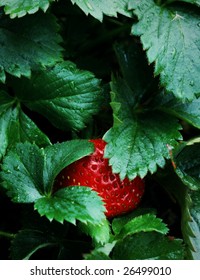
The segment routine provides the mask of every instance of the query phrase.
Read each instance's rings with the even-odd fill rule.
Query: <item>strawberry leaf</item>
[[[141,232],[135,234],[131,236],[128,236],[122,240],[118,241],[115,246],[113,250],[112,255],[113,259],[122,260],[184,260],[184,251],[182,241],[178,239],[171,240],[167,237],[159,233],[153,232]]]
[[[100,224],[105,217],[104,214],[105,209],[101,200],[97,193],[86,187],[78,187],[62,189],[53,194],[53,185],[56,177],[64,167],[81,158],[93,152],[94,148],[92,143],[90,143],[86,140],[74,140],[49,146],[40,149],[36,145],[28,143],[21,144],[17,144],[16,147],[11,149],[4,158],[2,166],[1,178],[3,184],[12,200],[19,203],[29,203],[34,202],[35,207],[42,217],[44,215],[50,220],[54,219],[59,222],[63,223],[64,220],[75,224],[76,219],[77,219],[85,223],[89,222],[95,224]]]
[[[55,240],[49,236],[47,236],[47,233],[40,230],[34,230],[24,229],[26,230],[21,230],[15,237],[15,238],[12,243],[11,249],[11,253],[12,259],[17,260],[23,259],[24,260],[30,259],[32,255],[42,248],[45,248],[51,246],[55,246]]]
[[[156,213],[155,209],[151,208],[138,208],[133,211],[123,216],[119,217],[113,219],[112,224],[112,229],[115,235],[118,235],[124,226],[135,218],[139,216],[142,216],[148,214],[155,216],[156,214]]]
[[[167,168],[164,175],[160,173],[156,174],[156,179],[166,190],[179,204],[181,209],[181,229],[185,245],[186,255],[186,259],[190,259],[199,260],[200,258],[200,242],[199,244],[200,232],[200,191],[195,191],[190,189],[185,185],[183,183],[180,179],[172,169]]]
[[[176,139],[183,139],[178,131],[181,128],[176,119],[169,115],[158,110],[147,109],[142,111],[135,106],[134,97],[133,93],[123,80],[118,79],[111,84],[112,92],[112,100],[111,104],[113,111],[114,125],[103,137],[107,143],[104,155],[107,158],[109,158],[109,162],[113,169],[113,173],[119,173],[122,180],[127,176],[131,180],[137,176],[144,177],[149,170],[153,174],[157,169],[157,165],[161,167],[165,166],[165,158],[169,158],[169,153],[167,148],[167,144],[173,146],[177,145]]]
[[[48,8],[50,3],[51,2],[55,0],[25,0],[27,1],[21,0],[1,0],[0,2],[0,6],[5,6],[4,9],[5,13],[9,15],[10,15],[11,18],[20,17],[21,17],[27,14],[27,13],[30,14],[36,13],[39,9],[42,9],[45,13]]]
[[[43,196],[49,197],[51,195],[54,181],[56,177],[64,167],[81,158],[89,154],[93,151],[93,145],[86,140],[75,140],[47,146],[46,148],[40,148],[34,144],[26,143],[22,144],[20,143],[11,149],[4,158],[2,169],[3,171],[1,175],[4,181],[4,184],[13,200],[20,203],[27,203],[34,202],[39,198]]]
[[[105,244],[109,242],[110,236],[110,228],[109,223],[107,219],[104,219],[101,224],[97,225],[89,223],[85,224],[81,223],[80,226],[81,231],[82,231],[86,234],[92,237],[94,241],[98,244]]]
[[[173,92],[178,98],[192,100],[196,96],[198,97],[200,93],[199,90],[200,86],[199,75],[200,68],[198,62],[200,58],[199,37],[200,39],[199,16],[199,11],[188,7],[187,10],[184,6],[178,5],[159,6],[152,0],[146,0],[142,1],[138,0],[130,0],[129,4],[129,8],[134,10],[134,14],[138,17],[139,22],[133,25],[132,32],[134,35],[141,36],[141,40],[144,48],[147,52],[147,56],[150,63],[155,62],[155,73],[156,75],[160,74],[160,80],[162,85],[169,91]]]
[[[160,110],[172,115],[182,120],[183,120],[197,128],[200,128],[200,98],[195,99],[190,102],[183,102],[179,99],[178,99],[171,95],[161,92],[156,97],[151,104],[151,106],[155,107]]]
[[[35,144],[24,143],[26,144],[18,144],[10,150],[4,158],[2,166],[1,179],[4,180],[4,186],[7,190],[9,195],[14,202],[25,203],[29,203],[35,201],[43,195],[40,192],[41,182],[43,182],[43,178],[44,154],[43,149],[39,149]]]
[[[36,201],[35,205],[35,209],[39,212],[41,216],[46,216],[50,221],[54,219],[55,220],[61,223],[67,221],[73,224],[76,224],[76,220],[83,221],[81,222],[88,223],[99,224],[104,217],[103,213],[105,210],[102,202],[98,194],[87,187],[81,187],[75,186],[77,187],[70,187],[62,189],[58,191],[50,197],[46,196],[41,198]]]
[[[1,17],[0,22],[0,43],[1,47],[0,52],[0,81],[5,83],[6,77],[5,71],[6,72],[17,77],[21,77],[21,75],[28,77],[31,77],[31,71],[40,69],[48,65],[52,65],[61,60],[61,51],[62,49],[59,45],[61,38],[58,34],[58,27],[54,15],[37,13],[37,14],[18,19],[11,20],[6,17]]]
[[[154,231],[164,234],[168,233],[168,229],[166,225],[162,222],[163,221],[155,216],[156,215],[150,214],[144,214],[146,215],[141,215],[137,217],[136,217],[124,225],[119,233],[116,237],[118,239],[122,239],[129,235],[136,234],[134,233],[141,232],[145,232]]]
[[[155,80],[153,77],[153,70],[148,64],[145,53],[142,49],[141,45],[133,41],[131,45],[128,47],[121,44],[119,44],[115,45],[115,50],[116,54],[121,70],[123,77],[126,81],[128,85],[134,93],[135,102],[140,102],[141,100],[148,92]],[[145,76],[144,74],[145,71]]]
[[[111,257],[110,259],[109,255],[111,252],[116,242],[114,241],[115,242],[105,244],[104,246],[96,248],[89,253],[91,254],[86,254],[84,255],[84,259],[89,260],[111,260]]]
[[[100,86],[100,80],[96,79],[92,73],[88,71],[79,70],[72,62],[68,61],[58,64],[54,67],[44,71],[33,74],[32,80],[24,79],[22,83],[18,80],[14,81],[18,98],[29,108],[45,116],[52,124],[61,129],[65,130],[69,129],[78,130],[83,129],[91,119],[92,115],[98,112],[101,106],[102,96]],[[27,96],[27,91],[30,94]]]
[[[35,124],[22,110],[20,106],[16,101],[16,100],[3,91],[0,91],[0,144],[1,142],[0,149],[0,159],[5,153],[8,147],[18,142],[23,142],[27,141],[35,143],[39,146],[45,146],[50,144],[48,137],[43,133],[40,130]]]
[[[117,13],[120,13],[126,16],[131,16],[131,15],[127,8],[128,4],[128,0],[100,0],[102,1],[96,0],[86,0],[84,1],[80,0],[72,0],[70,1],[74,4],[77,4],[85,13],[86,15],[90,14],[97,19],[101,21],[103,20],[103,14],[114,17],[117,17]]]
[[[176,167],[175,171],[185,185],[187,185],[190,189],[195,190],[199,190],[200,192],[200,182],[199,178],[200,172],[199,173],[200,163],[200,151],[199,153],[200,147],[200,139],[198,138],[195,140],[198,141],[196,144],[194,139],[194,143],[188,142],[185,147],[182,148],[181,151],[176,152],[175,150],[174,155],[174,159]],[[190,159],[188,162],[188,158]]]

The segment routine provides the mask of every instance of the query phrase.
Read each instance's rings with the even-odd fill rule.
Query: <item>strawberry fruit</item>
[[[108,159],[104,158],[104,151],[106,143],[104,140],[100,139],[88,140],[93,143],[95,147],[95,150],[93,154],[85,157],[75,162],[63,169],[56,179],[54,190],[70,186],[85,186],[89,187],[98,193],[100,197],[101,197],[105,204],[106,211],[105,215],[109,218],[123,214],[128,212],[136,208],[139,203],[144,192],[144,180],[138,177],[131,181],[127,178],[121,181],[118,174],[113,174],[111,166],[109,166]]]

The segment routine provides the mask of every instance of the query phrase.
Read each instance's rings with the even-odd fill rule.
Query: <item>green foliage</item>
[[[0,55],[0,81],[5,83],[6,77],[5,71],[6,72],[17,77],[21,77],[21,75],[28,77],[31,77],[31,71],[41,69],[45,66],[52,65],[61,60],[62,55],[61,53],[62,49],[59,45],[61,38],[58,32],[58,26],[56,22],[56,19],[53,15],[37,13],[38,14],[12,20],[6,17],[1,16],[0,21],[1,26],[0,31],[0,44],[1,48]]]
[[[200,184],[199,179],[200,153],[200,140],[199,136],[200,122],[200,82],[199,78],[200,42],[200,0],[87,0],[83,1],[73,0],[26,0],[0,0],[0,202],[0,248],[0,259],[76,259],[99,260],[125,259],[136,260],[165,260],[200,259]],[[137,209],[127,214],[108,220],[104,214],[105,210],[104,203],[99,195],[90,188],[83,186],[72,186],[58,190],[54,188],[56,177],[66,166],[94,152],[94,146],[87,139],[103,138],[107,143],[104,155],[108,160],[113,172],[119,174],[122,180],[127,176],[130,180],[138,176],[144,178],[146,187],[145,193]]]
[[[112,165],[114,173],[119,173],[122,180],[127,175],[130,179],[134,179],[138,175],[143,178],[149,170],[153,174],[157,169],[157,165],[163,167],[165,163],[164,158],[169,158],[169,154],[167,149],[167,145],[176,146],[176,140],[180,140],[181,136],[179,132],[180,126],[175,118],[160,111],[154,110],[142,110],[135,106],[134,94],[123,80],[116,80],[111,84],[112,94],[112,100],[111,105],[113,110],[114,124],[112,128],[104,135],[104,139],[108,144],[105,153],[105,157],[109,158],[110,165]]]
[[[11,18],[20,17],[21,17],[27,14],[32,14],[38,11],[39,8],[43,10],[44,12],[48,9],[50,2],[55,1],[53,0],[30,0],[26,1],[22,0],[1,0],[0,2],[0,6],[5,6],[4,9],[5,13],[9,15],[10,15]]]
[[[130,12],[128,10],[128,0],[100,0],[102,1],[94,0],[88,0],[84,1],[78,0],[72,0],[70,1],[74,4],[77,4],[86,14],[86,15],[90,14],[97,19],[101,21],[103,20],[103,14],[107,14],[105,15],[116,17],[118,12],[119,13],[120,13],[127,16],[130,16]]]
[[[199,37],[200,39],[199,11],[191,8],[191,9],[176,5],[162,6],[157,5],[155,0],[146,0],[142,1],[138,0],[133,0],[129,2],[129,8],[134,10],[134,14],[137,15],[139,22],[133,25],[132,32],[134,35],[141,36],[141,40],[144,48],[147,52],[147,56],[150,63],[155,62],[155,75],[160,74],[160,80],[162,85],[169,91],[173,92],[176,97],[183,99],[193,100],[194,96],[199,96],[199,67],[194,61],[199,60],[200,56]],[[153,32],[156,36],[151,36]]]
[[[149,233],[138,233],[132,236],[128,236],[125,240],[118,242],[113,251],[113,259],[118,259],[125,260],[123,259],[146,260],[180,260],[184,258],[184,252],[181,240],[171,240],[167,237],[164,236],[158,233]]]
[[[53,68],[49,68],[45,71],[38,72],[33,74],[31,79],[24,79],[23,81],[15,80],[14,83],[16,90],[16,94],[19,100],[29,108],[45,116],[52,124],[61,129],[66,130],[68,129],[77,130],[83,129],[87,123],[91,120],[92,115],[97,113],[100,109],[102,99],[102,95],[100,85],[100,81],[93,76],[92,72],[80,70],[71,62],[67,61],[55,65]],[[27,96],[27,91],[30,94]]]
[[[85,187],[76,187],[60,190],[54,193],[53,186],[56,177],[62,169],[76,160],[91,153],[94,145],[85,140],[73,140],[75,141],[65,142],[49,146],[40,149],[34,144],[25,143],[23,144],[18,144],[12,149],[8,153],[4,159],[2,167],[1,178],[4,182],[4,186],[7,190],[8,194],[14,202],[23,203],[35,203],[35,209],[39,212],[41,216],[45,215],[50,220],[54,219],[62,223],[65,220],[75,224],[76,219],[86,223],[87,222],[91,222],[95,224],[101,223],[101,221],[104,217],[103,213],[104,209],[101,200],[96,193]],[[95,206],[96,211],[92,210]]]

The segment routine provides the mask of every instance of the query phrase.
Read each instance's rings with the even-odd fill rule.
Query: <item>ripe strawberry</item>
[[[95,147],[95,150],[93,154],[85,157],[73,163],[60,172],[56,180],[55,189],[58,189],[69,186],[87,186],[91,188],[96,191],[105,203],[106,211],[106,215],[108,218],[123,214],[132,210],[137,207],[138,203],[139,203],[144,192],[144,182],[141,178],[137,177],[131,181],[127,178],[121,181],[118,174],[113,174],[112,171],[111,166],[109,166],[108,159],[104,158],[104,150],[106,143],[103,139],[97,139],[93,140],[88,140],[93,143]]]

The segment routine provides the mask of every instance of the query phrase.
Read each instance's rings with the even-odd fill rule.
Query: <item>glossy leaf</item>
[[[48,8],[51,2],[55,0],[25,0],[27,1],[21,0],[1,0],[0,2],[0,6],[5,6],[4,9],[5,13],[9,15],[10,15],[11,18],[20,17],[21,17],[27,14],[27,13],[30,14],[36,13],[39,9],[42,9],[45,13]]]
[[[151,214],[147,214],[143,215],[136,217],[130,221],[126,224],[124,226],[116,237],[118,239],[122,239],[127,236],[130,235],[134,234],[138,232],[148,232],[155,231],[160,233],[165,234],[168,232],[168,228],[167,228],[166,224],[163,223],[161,219],[157,218],[155,215]]]
[[[134,35],[141,36],[143,47],[147,52],[147,56],[150,63],[155,62],[155,74],[160,76],[161,83],[168,91],[173,92],[176,97],[186,100],[186,99],[191,100],[200,94],[199,88],[200,88],[199,74],[200,68],[198,62],[200,58],[200,34],[199,11],[191,8],[178,5],[175,6],[171,5],[158,6],[154,0],[130,0],[128,8],[133,9],[134,14],[138,17],[138,23],[133,25],[132,32]]]
[[[27,203],[34,202],[39,198],[46,196],[50,197],[55,178],[63,168],[75,161],[89,154],[93,151],[93,145],[86,140],[72,140],[74,141],[65,142],[48,146],[44,149],[30,143],[18,144],[12,149],[8,153],[4,159],[2,167],[3,172],[1,174],[5,186],[13,200],[20,203]]]
[[[39,72],[34,74],[31,80],[24,79],[22,83],[19,81],[15,81],[16,90],[18,98],[29,108],[43,115],[55,126],[63,130],[79,130],[84,128],[91,119],[93,114],[96,114],[99,110],[101,105],[102,97],[100,85],[100,80],[96,79],[92,73],[88,71],[80,70],[70,61],[67,61],[56,65],[56,66],[45,71]],[[30,95],[26,95],[28,91]]]
[[[128,10],[128,0],[100,0],[102,1],[96,0],[87,0],[83,1],[79,0],[72,0],[70,1],[74,4],[77,4],[85,13],[86,15],[90,14],[97,19],[101,21],[103,20],[103,14],[114,17],[117,17],[117,13],[120,13],[126,16],[130,16],[130,12]]]
[[[185,184],[190,188],[193,190],[200,190],[200,161],[200,143],[195,143],[190,145],[189,142],[181,151],[176,154],[175,153],[174,160],[176,165],[176,169],[175,170],[178,175],[183,182]]]
[[[152,103],[151,102],[152,107],[157,108],[174,116],[188,123],[197,128],[200,128],[200,98],[195,99],[190,102],[183,102],[179,99],[176,98],[172,95],[166,94],[168,93],[160,92],[154,99]]]
[[[148,232],[144,233],[139,233],[129,236],[122,240],[117,242],[114,248],[112,253],[113,259],[120,260],[183,260],[184,256],[184,251],[183,246],[181,240],[171,240],[167,237],[161,234],[153,232]]]
[[[180,126],[175,118],[162,112],[155,110],[148,110],[140,111],[135,105],[133,93],[122,80],[117,80],[112,83],[112,100],[111,105],[113,110],[114,126],[104,135],[104,139],[107,143],[105,151],[105,157],[109,158],[109,162],[113,169],[113,173],[119,173],[121,180],[127,176],[131,179],[133,179],[138,175],[143,178],[149,170],[153,174],[157,169],[157,165],[161,167],[165,166],[165,158],[169,158],[169,153],[167,148],[167,144],[175,147],[177,140],[182,138],[179,132]]]
[[[183,235],[183,239],[184,241],[186,254],[185,258],[188,259],[200,260],[200,245],[199,241],[200,235],[200,222],[199,224],[200,216],[200,191],[189,190],[188,186],[184,185],[180,179],[172,169],[173,168],[167,168],[164,174],[159,173],[156,175],[156,179],[166,190],[179,204],[181,211],[181,231]]]
[[[86,234],[92,237],[93,241],[97,243],[98,244],[105,244],[109,242],[110,236],[110,227],[109,223],[107,219],[104,220],[100,223],[102,224],[96,225],[92,223],[89,223],[85,224],[81,223],[79,226],[81,230],[82,231]]]
[[[0,81],[5,83],[6,77],[6,72],[17,77],[25,76],[30,78],[31,74],[31,71],[41,69],[45,66],[53,65],[63,57],[61,53],[62,49],[59,45],[61,38],[58,32],[58,27],[54,15],[37,13],[36,15],[32,15],[19,19],[12,20],[6,17],[1,17],[0,20],[0,60]]]
[[[62,189],[58,191],[50,197],[46,196],[39,198],[35,203],[35,209],[39,212],[41,216],[46,216],[50,221],[55,220],[61,223],[67,221],[73,224],[76,224],[76,219],[85,223],[101,224],[101,223],[104,218],[104,214],[105,209],[101,200],[97,193],[93,191],[87,187],[81,187],[77,186],[75,187],[70,187]]]

